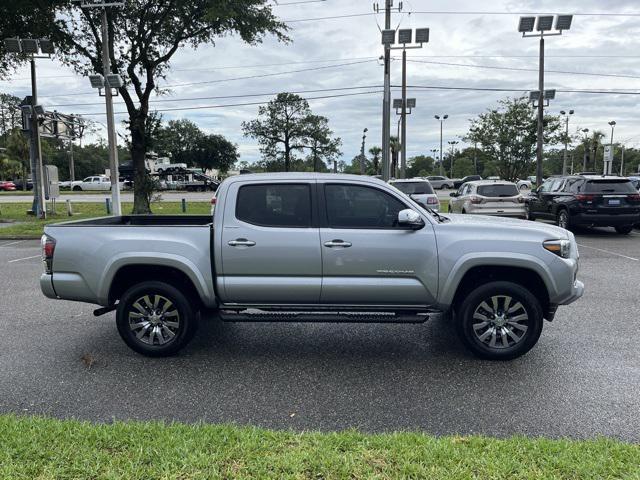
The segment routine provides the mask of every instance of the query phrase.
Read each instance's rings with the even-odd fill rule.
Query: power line
[[[269,101],[262,101],[260,102],[251,102],[230,104],[214,105],[207,105],[187,107],[181,107],[162,109],[155,110],[158,112],[181,111],[189,110],[212,109],[243,106],[263,105],[269,103]],[[358,92],[341,94],[309,97],[304,100],[328,99],[353,96],[376,94],[382,93],[382,90],[375,90],[377,91]],[[86,113],[80,113],[77,115],[105,115],[105,112],[88,112]],[[114,113],[118,115],[123,114],[128,114],[127,110]]]
[[[407,85],[407,88],[416,89],[456,90],[469,91],[482,91],[501,92],[522,93],[529,92],[531,88],[510,88],[488,87],[462,87],[444,86],[422,85]],[[556,92],[565,93],[594,94],[627,95],[640,95],[640,90],[636,90],[632,91],[628,90],[612,90],[570,89],[556,89]],[[401,88],[401,85],[393,85],[394,88]]]
[[[514,67],[506,67],[482,65],[465,64],[446,62],[441,62],[417,60],[407,59],[408,62],[417,63],[451,66],[477,68],[515,71],[538,72],[538,69],[533,69]],[[620,78],[640,79],[640,76],[635,75],[617,74],[598,73],[580,72],[556,70],[545,70],[545,73],[569,74],[574,75],[596,76]]]
[[[302,4],[317,3],[324,2],[327,0],[301,0],[289,2],[279,2],[276,0],[276,2],[275,2],[277,6],[282,6],[297,5]]]

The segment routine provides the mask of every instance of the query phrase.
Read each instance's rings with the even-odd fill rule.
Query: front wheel
[[[72,190],[77,192],[82,191],[82,188],[79,186],[74,186]]]
[[[616,232],[620,234],[626,234],[624,235],[631,233],[632,229],[633,229],[633,225],[627,225],[625,226],[619,226],[615,227]]]
[[[173,355],[186,345],[192,338],[197,328],[197,319],[190,302],[180,290],[164,282],[146,281],[132,287],[124,293],[118,305],[116,319],[119,334],[128,346],[135,351],[143,355],[156,357]]]
[[[542,307],[537,299],[529,290],[518,284],[506,281],[495,281],[480,286],[467,295],[457,312],[456,325],[458,335],[466,347],[479,357],[492,360],[510,360],[526,354],[537,342],[541,334],[543,323]]]
[[[571,225],[570,223],[570,219],[568,211],[565,209],[561,209],[558,213],[556,222],[558,226],[567,230],[569,230]]]

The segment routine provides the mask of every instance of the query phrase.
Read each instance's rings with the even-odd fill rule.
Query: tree
[[[26,189],[26,184],[27,172],[30,165],[29,148],[29,143],[26,136],[18,129],[16,128],[9,134],[6,145],[6,156],[9,161],[21,163],[21,177],[23,181],[23,189]]]
[[[258,107],[258,119],[241,123],[244,135],[258,140],[263,158],[262,167],[267,171],[290,171],[294,164],[300,168],[302,164],[296,156],[296,152],[303,152],[305,148],[310,148],[317,161],[322,158],[331,159],[340,154],[339,149],[341,142],[339,138],[331,139],[333,132],[329,129],[326,117],[314,115],[305,99],[295,94],[287,93],[279,93],[276,98],[270,101],[267,105]]]
[[[479,115],[476,119],[471,120],[471,128],[465,140],[473,142],[477,141],[484,153],[488,155],[495,163],[495,168],[498,175],[505,179],[513,181],[527,173],[536,156],[537,121],[535,113],[525,97],[504,99],[500,101],[498,108]],[[556,116],[544,116],[544,142],[551,145],[559,142],[562,128],[561,120]]]
[[[169,72],[169,62],[180,47],[190,46],[195,48],[202,44],[213,44],[216,38],[233,34],[239,35],[243,41],[249,44],[259,43],[266,34],[273,34],[280,40],[289,41],[285,34],[287,27],[272,14],[271,4],[264,0],[127,0],[122,8],[107,10],[108,30],[110,34],[109,48],[113,73],[121,72],[126,84],[118,90],[126,105],[131,139],[131,155],[135,171],[134,184],[134,213],[150,213],[149,197],[144,190],[146,184],[145,155],[150,145],[149,133],[152,129],[148,123],[154,120],[149,109],[150,95],[160,89],[158,82]],[[4,36],[37,37],[48,37],[56,43],[58,59],[82,75],[102,71],[100,24],[101,9],[81,9],[69,0],[21,0],[17,2],[1,2],[0,7],[0,29]],[[0,62],[13,61],[13,57],[3,55]]]
[[[423,155],[419,155],[409,159],[406,173],[408,178],[420,176],[428,176],[432,172],[435,161],[432,157]]]
[[[369,153],[371,154],[371,162],[373,171],[370,173],[373,175],[377,175],[381,174],[380,169],[380,162],[381,158],[382,150],[379,146],[374,146],[369,149]]]
[[[306,134],[308,138],[306,147],[310,150],[309,159],[312,163],[314,172],[322,171],[326,171],[326,164],[331,162],[341,155],[340,147],[342,143],[340,137],[332,138],[333,132],[328,125],[328,120],[326,117],[317,115],[309,115],[306,120],[307,125]],[[320,161],[324,167],[322,169]]]
[[[198,140],[194,149],[190,156],[194,165],[203,169],[217,169],[225,174],[237,161],[239,157],[237,146],[221,135],[211,134],[209,135],[204,135]]]
[[[390,176],[395,178],[397,176],[398,158],[398,154],[401,149],[401,143],[397,136],[391,136],[389,140],[389,145],[391,152],[391,163]]]
[[[21,102],[20,98],[9,94],[0,93],[0,137],[2,141],[2,147],[6,147],[9,136],[14,130],[22,127],[22,115],[19,105]]]
[[[187,119],[170,120],[167,125],[160,125],[154,143],[154,150],[161,156],[169,156],[173,163],[185,163],[191,166],[194,162],[192,155],[195,151],[198,144],[205,135],[203,131],[193,122]]]

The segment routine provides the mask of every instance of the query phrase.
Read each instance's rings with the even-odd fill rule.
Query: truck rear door
[[[277,183],[262,181],[252,183],[236,182],[231,184],[225,198],[221,248],[222,272],[216,272],[224,303],[253,304],[265,305],[272,304],[315,304],[319,302],[322,274],[322,267],[319,236],[313,200],[315,193],[315,182],[283,181]]]

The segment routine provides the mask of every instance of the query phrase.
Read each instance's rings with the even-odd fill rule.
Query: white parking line
[[[38,258],[42,256],[40,255],[36,255],[34,256],[26,257],[12,260],[8,261],[8,263],[12,263],[24,260],[32,259],[34,258]]]
[[[19,240],[17,241],[11,242],[0,245],[0,247],[8,246],[13,245],[26,241],[27,240]]]
[[[613,252],[607,250],[601,249],[595,247],[589,246],[583,244],[579,244],[577,245],[583,248],[588,248],[601,252],[617,256],[634,261],[640,261],[640,259]]]

